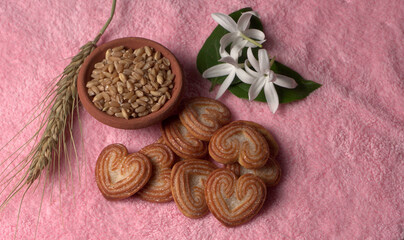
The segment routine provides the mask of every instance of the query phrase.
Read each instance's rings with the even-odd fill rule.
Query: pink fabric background
[[[106,201],[101,195],[94,180],[94,168],[97,156],[108,143],[124,143],[130,151],[136,151],[159,138],[158,126],[132,131],[113,129],[98,122],[80,108],[84,141],[84,157],[70,164],[73,174],[69,175],[69,164],[63,164],[61,177],[54,176],[54,186],[46,187],[37,232],[37,239],[404,239],[404,43],[404,4],[401,0],[383,1],[350,0],[322,1],[248,1],[234,0],[202,1],[118,0],[115,17],[100,43],[121,37],[138,36],[152,39],[165,45],[177,56],[183,67],[186,78],[186,96],[215,96],[215,92],[208,93],[209,83],[200,76],[195,65],[197,53],[216,25],[209,15],[214,12],[229,13],[249,5],[260,14],[268,41],[264,46],[282,62],[298,71],[303,76],[323,84],[321,88],[302,101],[284,105],[273,116],[265,104],[238,99],[227,92],[221,99],[232,111],[234,120],[243,119],[256,121],[271,130],[280,145],[279,161],[283,171],[282,181],[277,187],[269,189],[268,199],[258,216],[245,226],[229,229],[224,227],[210,214],[200,220],[188,219],[177,210],[174,203],[155,204],[142,201],[135,197],[115,202]],[[69,58],[77,53],[78,47],[94,37],[109,16],[111,1],[91,0],[85,1],[71,0],[59,1],[3,0],[0,4],[0,130],[0,146],[4,145],[22,127],[30,109],[37,103],[50,80],[57,76],[69,62]],[[33,239],[43,189],[41,184],[35,191],[28,192],[23,203],[16,239]],[[11,239],[15,231],[21,192],[0,214],[0,239]],[[14,149],[35,132],[38,122],[28,128],[16,142],[0,152],[1,162]],[[81,139],[77,126],[74,136]]]

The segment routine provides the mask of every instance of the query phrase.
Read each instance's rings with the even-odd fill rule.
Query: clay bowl
[[[114,40],[103,44],[97,47],[85,60],[79,72],[77,85],[79,97],[85,109],[97,120],[111,127],[123,129],[137,129],[146,127],[160,122],[174,113],[180,101],[183,87],[183,75],[181,67],[176,58],[167,48],[158,43],[148,39],[133,37],[128,37]],[[158,51],[160,51],[162,55],[170,60],[171,64],[171,69],[175,76],[174,81],[174,86],[171,93],[172,97],[157,111],[142,117],[126,119],[108,115],[104,112],[100,111],[92,102],[92,97],[88,96],[86,83],[91,80],[91,74],[94,68],[94,64],[101,61],[105,58],[105,52],[109,49],[122,45],[128,48],[136,49],[145,46],[151,47]]]

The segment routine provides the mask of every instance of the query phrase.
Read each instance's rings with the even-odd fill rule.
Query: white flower
[[[216,99],[220,98],[223,94],[229,87],[233,81],[236,75],[241,79],[249,79],[250,77],[240,66],[238,63],[238,53],[239,51],[237,46],[231,50],[230,56],[227,52],[221,53],[221,58],[219,61],[224,63],[213,66],[203,72],[202,76],[205,78],[210,78],[228,75],[221,85],[216,95]]]
[[[264,91],[267,102],[272,113],[275,113],[279,105],[279,101],[277,93],[274,84],[283,87],[292,89],[298,85],[295,80],[289,77],[274,73],[270,68],[270,64],[267,51],[264,49],[260,49],[258,52],[258,62],[255,58],[252,52],[251,47],[247,51],[247,55],[248,59],[245,63],[245,68],[250,77],[244,77],[239,79],[248,84],[251,84],[248,95],[250,101],[255,99],[264,87]],[[251,70],[248,66],[248,61],[255,70],[256,71]]]
[[[257,29],[248,29],[250,25],[250,20],[253,15],[258,17],[258,13],[252,11],[242,13],[237,23],[229,16],[221,13],[213,13],[211,16],[215,21],[229,32],[223,36],[220,40],[220,52],[224,52],[226,47],[231,43],[231,49],[235,46],[240,46],[240,51],[244,46],[251,47],[255,47],[257,46],[262,47],[261,43],[265,42],[265,34],[261,31]],[[252,39],[258,40],[256,41]]]

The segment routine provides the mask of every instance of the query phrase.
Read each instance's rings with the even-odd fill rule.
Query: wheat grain
[[[110,115],[114,112],[117,117],[123,117],[127,119],[135,116],[131,113],[135,111],[136,107],[131,106],[138,100],[137,104],[139,104],[147,109],[140,114],[134,114],[138,117],[144,115],[144,112],[154,112],[160,109],[169,98],[167,97],[156,106],[158,99],[172,88],[174,75],[170,68],[170,61],[152,48],[148,46],[136,49],[126,49],[122,46],[106,50],[105,59],[95,64],[91,75],[92,79],[85,85],[88,89],[88,93],[96,107]],[[113,106],[107,103],[114,101],[114,107],[120,109],[119,113],[114,109],[110,110],[108,109]],[[123,113],[124,111],[128,114]]]

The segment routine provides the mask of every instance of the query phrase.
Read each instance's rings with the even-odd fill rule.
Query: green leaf
[[[198,54],[197,59],[197,66],[198,70],[201,74],[207,69],[215,65],[220,64],[219,60],[220,58],[219,47],[220,49],[220,40],[228,31],[219,25],[218,25],[211,34],[206,41]],[[263,27],[258,17],[253,16],[251,19],[250,28],[257,29],[263,31]],[[233,18],[237,22],[243,12],[252,11],[252,9],[248,7],[249,8],[244,8],[230,14],[229,16]],[[217,85],[222,83],[226,77],[225,76],[207,79],[212,83],[210,90],[211,90]],[[236,76],[232,84],[233,85],[237,84],[242,82]],[[246,54],[245,53],[239,58],[240,62],[244,62],[246,58]],[[256,52],[259,50],[255,48],[252,50]]]
[[[299,74],[295,71],[277,61],[275,61],[271,68],[275,73],[287,76],[293,78],[297,82],[298,86],[293,89],[289,89],[277,86],[275,86],[277,91],[280,103],[286,103],[302,99],[308,96],[312,92],[322,86],[321,84],[305,79]],[[238,97],[241,98],[248,99],[248,92],[250,85],[240,82],[240,83],[230,86],[228,90]],[[266,102],[265,96],[262,90],[255,101]]]

